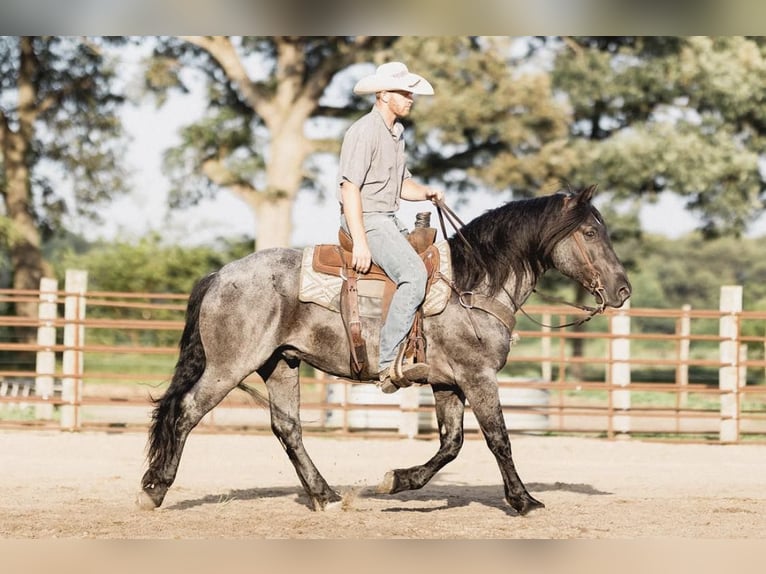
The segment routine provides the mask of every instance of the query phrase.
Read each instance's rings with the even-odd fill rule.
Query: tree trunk
[[[303,179],[303,165],[308,154],[309,143],[304,134],[304,125],[307,118],[307,113],[291,108],[282,117],[266,119],[272,135],[269,152],[269,159],[266,169],[266,190],[257,194],[255,209],[257,220],[256,244],[258,249],[291,246],[292,224],[292,208]]]
[[[257,228],[255,247],[259,250],[275,247],[286,247],[291,245],[293,199],[288,197],[280,197],[258,202],[253,208],[256,216]]]
[[[19,123],[17,131],[12,131],[7,124],[3,126],[3,160],[6,178],[5,202],[7,216],[11,222],[9,253],[13,272],[13,289],[38,290],[44,267],[41,251],[41,236],[35,220],[31,197],[29,160],[31,155],[30,147],[34,137],[34,123],[36,119],[36,91],[34,83],[37,64],[32,51],[31,39],[23,36],[20,40],[20,50],[21,56],[18,89]],[[37,314],[37,301],[16,302],[16,314],[21,317],[35,318]],[[36,339],[34,329],[25,329],[19,333],[21,339],[27,341]]]
[[[292,225],[292,210],[302,179],[302,170],[306,155],[306,140],[300,132],[285,130],[273,139],[270,151],[270,158],[266,171],[267,181],[265,190],[259,191],[249,186],[238,186],[231,189],[235,194],[245,201],[254,213],[256,230],[255,248],[259,250],[275,247],[291,247]]]
[[[27,146],[23,139],[15,134],[5,140],[10,140],[4,151],[4,164],[6,175],[6,190],[5,195],[6,213],[11,223],[9,242],[9,256],[13,273],[12,288],[22,290],[39,290],[40,279],[43,275],[43,261],[41,253],[41,237],[33,215],[30,203],[29,171],[23,160]],[[31,319],[37,318],[37,298],[31,296],[15,303],[15,314],[20,317]],[[36,330],[30,327],[16,329],[16,338],[21,342],[34,342],[36,338]]]

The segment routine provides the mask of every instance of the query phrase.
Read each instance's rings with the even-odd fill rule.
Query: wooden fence
[[[611,438],[639,438],[730,443],[766,442],[766,313],[742,310],[743,289],[738,286],[721,287],[719,310],[630,308],[612,310],[584,325],[582,329],[541,327],[521,316],[514,345],[498,386],[509,432],[583,434]],[[145,429],[150,421],[151,397],[160,396],[171,375],[183,322],[186,295],[98,292],[88,291],[85,272],[69,271],[63,291],[53,279],[43,279],[38,291],[0,290],[0,309],[16,302],[38,302],[38,318],[30,319],[4,314],[0,317],[0,428]],[[357,384],[307,369],[302,376],[302,416],[305,432],[378,436],[431,437],[438,436],[430,387],[414,387],[386,396],[371,385]],[[243,393],[235,391],[203,419],[200,428],[209,431],[269,431],[268,412]],[[565,324],[576,313],[565,307],[527,304],[525,311],[544,324]],[[465,423],[468,438],[481,436],[469,406]],[[265,395],[267,390],[255,380],[249,382]]]

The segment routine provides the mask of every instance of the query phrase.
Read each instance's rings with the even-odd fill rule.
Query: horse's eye
[[[596,238],[598,234],[596,230],[594,228],[590,227],[583,230],[583,236],[587,239],[592,239]]]

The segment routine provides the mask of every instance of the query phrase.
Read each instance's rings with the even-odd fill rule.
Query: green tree
[[[438,181],[449,188],[469,192],[474,189],[512,190],[515,196],[533,196],[560,188],[562,175],[569,174],[576,159],[566,147],[569,122],[568,110],[554,96],[549,74],[542,68],[530,65],[527,53],[514,57],[507,56],[514,40],[508,38],[452,37],[419,38],[403,37],[391,49],[433,81],[436,96],[419,99],[411,114],[414,127],[410,153],[418,176]]]
[[[644,238],[647,254],[636,276],[651,277],[654,284],[652,299],[647,299],[647,294],[636,292],[635,304],[641,306],[673,307],[678,308],[685,303],[701,309],[718,309],[721,286],[737,284],[745,287],[745,309],[762,309],[766,298],[766,263],[760,255],[762,251],[762,240],[746,238],[723,237],[715,240],[706,240],[700,233],[693,233],[679,239],[672,240],[659,236],[649,235]]]
[[[148,86],[161,95],[173,87],[185,88],[181,72],[189,68],[203,72],[206,82],[208,105],[206,117],[182,130],[182,145],[166,154],[166,166],[173,181],[172,202],[175,206],[191,204],[222,189],[232,192],[251,208],[257,223],[259,248],[290,245],[292,205],[300,188],[312,179],[309,158],[315,154],[338,149],[339,140],[310,135],[316,124],[356,114],[362,109],[358,98],[338,100],[328,95],[328,88],[339,72],[356,63],[370,61],[393,42],[391,38],[363,37],[263,37],[190,36],[160,40],[146,75]],[[342,91],[351,93],[348,85]]]
[[[13,277],[12,286],[17,289],[37,289],[46,267],[41,250],[43,237],[61,225],[62,216],[71,208],[77,213],[95,216],[94,207],[125,189],[124,177],[119,168],[121,127],[116,112],[123,99],[115,93],[115,71],[104,51],[106,40],[50,36],[25,37],[0,37],[0,243],[6,248]],[[35,304],[17,304],[17,314],[27,317],[35,312]],[[72,197],[67,202],[65,187],[60,184],[65,178],[71,183]]]
[[[658,192],[668,190],[688,198],[688,208],[702,219],[702,231],[710,237],[722,234],[741,234],[754,219],[763,212],[766,195],[766,181],[759,167],[766,131],[763,86],[766,79],[766,41],[742,37],[576,37],[553,42],[557,51],[551,77],[556,90],[564,94],[572,110],[569,145],[580,159],[569,175],[576,181],[597,181],[618,200],[637,209],[641,202],[654,198]]]
[[[764,179],[758,165],[763,145],[763,85],[766,66],[763,41],[739,37],[719,38],[693,37],[558,37],[527,42],[532,54],[550,57],[550,79],[553,95],[569,108],[568,132],[563,141],[556,142],[567,162],[545,164],[549,177],[578,184],[599,183],[602,209],[611,229],[618,253],[628,253],[634,262],[644,261],[647,249],[642,245],[638,213],[642,203],[653,200],[659,192],[667,190],[688,198],[688,207],[702,219],[702,230],[708,238],[723,234],[741,234],[752,220],[763,212]],[[573,339],[573,354],[580,355],[583,339]],[[584,303],[587,294],[579,288],[574,301]]]
[[[349,122],[368,110],[372,101],[352,95],[353,82],[364,72],[349,69],[356,64],[400,60],[427,77],[436,85],[436,97],[419,99],[408,132],[411,163],[417,176],[461,191],[479,186],[504,189],[522,183],[522,193],[538,193],[538,187],[551,184],[546,163],[565,163],[566,110],[555,102],[546,73],[512,73],[503,57],[503,40],[465,37],[394,38],[346,37],[188,37],[163,39],[147,72],[148,85],[161,94],[171,87],[182,86],[181,71],[190,67],[203,71],[207,80],[208,114],[182,131],[183,145],[168,152],[166,164],[174,182],[173,205],[186,205],[225,188],[239,196],[253,209],[258,227],[258,248],[289,244],[292,205],[300,187],[310,187],[314,171],[310,161],[319,153],[337,153],[342,134]]]
[[[59,237],[48,246],[56,274],[62,281],[67,269],[83,269],[89,272],[89,289],[99,291],[187,294],[199,278],[219,268],[229,261],[246,255],[249,251],[244,241],[220,241],[213,245],[186,247],[164,243],[159,233],[155,231],[135,240],[100,241],[89,243],[75,236]]]

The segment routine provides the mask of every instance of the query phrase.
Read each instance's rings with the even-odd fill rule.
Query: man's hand
[[[439,189],[430,188],[430,187],[426,189],[426,198],[434,203],[441,201],[443,201],[444,197],[444,192]]]
[[[358,273],[366,273],[369,271],[372,262],[371,253],[366,242],[357,242],[355,241],[353,245],[352,256],[352,268]]]

